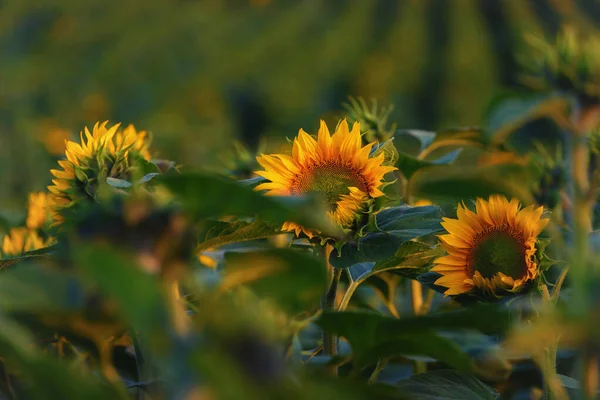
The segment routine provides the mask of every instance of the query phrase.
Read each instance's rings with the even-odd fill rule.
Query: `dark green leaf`
[[[428,271],[433,261],[438,257],[444,256],[444,249],[438,246],[431,248],[430,246],[420,243],[411,241],[405,243],[401,246],[393,257],[376,263],[372,272],[374,274],[385,271],[392,272],[412,279],[416,279],[420,275]]]
[[[106,181],[110,186],[117,188],[128,188],[132,186],[132,183],[128,181],[121,179],[109,177],[108,178],[107,176]]]
[[[331,264],[337,268],[346,268],[358,263],[365,262],[381,261],[394,256],[401,245],[413,239],[441,231],[441,210],[436,206],[413,207],[407,206],[398,206],[380,211],[376,216],[376,225],[382,232],[369,233],[355,242],[346,243],[340,251],[334,250],[330,257]]]
[[[261,176],[257,176],[257,177],[241,180],[237,181],[241,184],[245,186],[252,187],[252,188],[258,185],[259,184],[267,181],[266,178],[265,178]]]
[[[434,141],[436,137],[436,133],[434,132],[418,130],[401,130],[397,132],[397,135],[407,135],[415,138],[419,141],[420,145],[420,151],[422,151],[430,145]]]
[[[321,261],[305,251],[298,251],[290,249],[273,249],[264,251],[248,252],[226,252],[223,285],[227,288],[243,284],[249,286],[259,296],[273,299],[280,306],[291,313],[295,313],[312,309],[318,306],[321,297],[326,289],[326,268]]]
[[[564,115],[569,103],[569,99],[553,94],[543,94],[526,97],[508,97],[501,100],[494,105],[487,118],[487,126],[486,132],[491,142],[496,143],[501,143],[508,139],[509,135],[530,121],[546,116]]]
[[[450,168],[443,170],[432,170],[424,171],[413,179],[412,187],[414,195],[434,201],[445,202],[457,202],[478,197],[486,198],[492,194],[504,194],[510,197],[517,197],[525,201],[531,198],[529,187],[531,178],[525,167],[514,164],[504,164],[477,168],[471,167]]]
[[[44,257],[48,255],[53,253],[56,249],[56,245],[51,246],[36,250],[27,252],[19,256],[0,259],[0,270],[11,266],[19,263],[31,260],[35,258]]]
[[[375,264],[374,262],[365,262],[361,263],[355,264],[347,268],[353,281],[357,282],[358,281],[363,281],[370,276],[372,271]]]
[[[417,375],[416,375],[398,382],[397,385],[401,392],[407,394],[411,399],[418,400],[494,400],[499,398],[499,394],[494,390],[481,382],[473,375],[451,370],[439,370]]]
[[[384,339],[389,335],[394,335],[401,332],[402,334],[430,329],[454,330],[459,329],[474,329],[484,332],[503,333],[510,327],[512,320],[508,310],[500,306],[488,304],[482,304],[455,311],[431,314],[425,316],[405,318],[401,320],[366,311],[325,312],[319,320],[318,324],[325,329],[344,335],[354,327],[361,326],[360,331],[370,334],[369,338],[379,338]]]
[[[422,206],[416,207],[405,205],[393,207],[382,210],[376,214],[376,224],[378,229],[386,232],[405,229],[431,229],[432,231],[438,231],[442,229],[440,224],[443,213],[438,206]]]
[[[425,244],[411,241],[403,244],[399,247],[394,256],[388,259],[376,263],[372,262],[366,262],[353,265],[348,269],[354,282],[361,282],[378,273],[383,272],[392,272],[415,280],[418,276],[428,271],[433,260],[443,254],[443,249],[436,247],[432,248]]]
[[[25,384],[23,388],[28,397],[26,398],[41,399],[55,398],[60,399],[127,399],[125,390],[119,390],[96,377],[82,373],[80,368],[73,368],[55,359],[47,357],[41,353],[35,351],[35,342],[30,332],[5,317],[1,315],[0,320],[2,327],[0,331],[0,351],[6,364],[10,367],[19,371],[19,375]]]
[[[163,299],[161,295],[162,291],[156,278],[144,271],[131,259],[117,252],[113,248],[84,245],[79,243],[74,252],[74,256],[79,266],[93,281],[106,296],[113,299],[119,305],[118,310],[128,323],[137,329],[148,334],[160,332],[168,322],[169,318]]]
[[[404,176],[406,179],[410,179],[416,172],[422,169],[439,166],[446,166],[453,163],[461,152],[463,149],[456,149],[435,160],[429,160],[419,159],[406,153],[400,152],[399,151],[398,160],[395,165]]]
[[[266,196],[254,190],[235,181],[203,173],[191,173],[187,174],[175,175],[162,178],[162,182],[173,192],[178,195],[189,213],[199,219],[226,216],[247,217],[256,216],[263,220],[278,224],[282,224],[287,221],[296,222],[304,226],[317,229],[327,233],[337,234],[339,233],[327,216],[322,202],[315,198],[307,197],[280,197]]]
[[[154,173],[149,173],[145,175],[140,179],[136,182],[139,183],[145,183],[155,178],[155,177],[160,175],[160,173],[152,172]]]
[[[195,250],[200,251],[233,243],[260,239],[268,237],[281,233],[279,227],[262,221],[256,221],[252,222],[240,221],[230,222],[215,221],[210,227]]]
[[[363,366],[375,363],[378,359],[402,355],[422,355],[429,356],[446,363],[457,369],[468,371],[472,370],[472,360],[453,342],[438,335],[428,327],[426,321],[416,323],[408,319],[409,324],[405,326],[403,321],[368,312],[325,312],[317,322],[323,329],[344,337],[349,341],[353,349],[354,361],[357,366]]]
[[[0,274],[0,307],[4,310],[40,314],[44,314],[52,312],[66,313],[83,308],[83,293],[76,278],[65,271],[52,270],[40,265],[27,263],[15,268],[8,269]]]

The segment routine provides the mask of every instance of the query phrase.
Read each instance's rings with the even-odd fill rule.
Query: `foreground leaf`
[[[508,136],[530,121],[546,116],[550,117],[564,115],[569,103],[568,99],[554,94],[543,94],[541,95],[536,95],[525,98],[521,97],[508,97],[500,100],[493,107],[487,118],[487,134],[490,141],[495,144],[501,143],[507,140]]]
[[[493,400],[500,398],[496,391],[484,384],[472,375],[450,370],[439,370],[417,375],[398,381],[397,385],[402,393],[406,395],[411,399],[418,400]]]
[[[252,222],[242,221],[228,222],[218,221],[214,221],[207,230],[199,244],[196,248],[196,252],[233,243],[261,239],[276,235],[281,233],[280,227],[263,221],[256,221]]]
[[[50,358],[35,350],[35,341],[30,332],[4,316],[0,316],[0,323],[3,327],[0,331],[0,352],[5,363],[13,369],[19,371],[23,391],[27,394],[27,398],[40,399],[54,398],[61,399],[127,399],[126,392],[115,387],[107,384],[96,377],[82,373],[80,369],[71,368],[56,359]]]
[[[374,362],[379,358],[400,355],[424,355],[432,357],[461,370],[472,371],[472,360],[454,342],[435,333],[435,329],[452,330],[473,329],[484,330],[505,331],[510,325],[510,318],[507,313],[494,306],[481,306],[455,312],[442,313],[419,317],[408,318],[400,320],[375,313],[360,311],[334,312],[325,312],[316,323],[323,329],[344,337],[351,343],[357,365],[366,365]]]
[[[403,174],[406,179],[410,179],[417,171],[427,168],[446,166],[453,163],[462,151],[462,149],[456,149],[434,160],[430,160],[420,159],[409,154],[401,152],[399,152],[398,159],[395,165],[398,169]]]
[[[327,217],[323,204],[318,199],[310,197],[280,197],[266,196],[254,190],[250,187],[232,180],[204,173],[188,173],[179,175],[166,176],[162,178],[163,184],[179,197],[189,214],[200,220],[211,217],[233,216],[240,217],[250,217],[255,216],[265,221],[280,225],[287,221],[291,221],[312,228],[336,235],[340,233]]]
[[[330,263],[337,268],[347,268],[355,264],[367,262],[374,262],[384,260],[394,256],[401,245],[414,239],[441,231],[442,228],[440,224],[442,215],[440,208],[436,206],[413,207],[407,206],[399,206],[382,210],[376,216],[376,226],[381,231],[369,233],[355,242],[346,243],[340,250],[334,250],[330,257]]]
[[[427,170],[421,172],[413,178],[412,187],[415,196],[441,202],[457,202],[478,197],[486,198],[493,194],[503,194],[509,197],[516,197],[528,203],[532,201],[529,185],[531,177],[526,168],[520,165],[512,164],[502,164],[477,168],[469,167],[455,167],[444,170],[431,171]]]
[[[289,312],[294,313],[312,309],[318,306],[320,299],[326,288],[326,269],[324,264],[318,259],[306,252],[289,249],[273,249],[264,251],[244,252],[228,252],[225,257],[225,265],[223,281],[223,289],[228,289],[240,285],[247,285],[259,296],[273,299],[280,306]]]

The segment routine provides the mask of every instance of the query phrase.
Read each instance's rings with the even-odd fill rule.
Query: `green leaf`
[[[420,206],[416,207],[407,205],[385,208],[376,214],[376,225],[379,230],[388,232],[391,231],[405,229],[430,229],[437,231],[442,229],[440,224],[443,213],[438,206]]]
[[[242,284],[247,285],[259,296],[273,299],[280,306],[291,313],[295,313],[312,309],[318,306],[321,297],[326,290],[327,282],[326,268],[322,261],[307,252],[290,249],[272,249],[263,251],[247,252],[228,252],[225,256],[225,264],[223,282],[224,288],[231,288]]]
[[[399,206],[383,210],[376,214],[376,226],[382,231],[369,233],[355,242],[346,243],[340,250],[335,249],[330,256],[330,263],[337,268],[346,268],[358,263],[380,261],[394,256],[401,245],[413,239],[441,231],[442,228],[440,224],[442,213],[438,206],[413,207],[409,206]]]
[[[85,374],[78,368],[73,368],[53,358],[46,357],[43,353],[35,351],[35,341],[31,333],[19,325],[3,316],[0,316],[0,323],[2,327],[0,331],[0,351],[4,360],[11,370],[18,370],[23,383],[22,387],[28,398],[37,399],[46,399],[50,397],[60,399],[128,399],[125,390],[119,390],[114,386],[108,385],[97,377]]]
[[[412,182],[412,188],[415,196],[428,199],[435,202],[457,202],[478,197],[486,198],[493,194],[502,194],[512,197],[516,197],[528,203],[531,199],[531,193],[529,187],[532,178],[524,166],[513,164],[502,164],[484,167],[453,167],[442,170],[438,169],[424,171],[414,178]]]
[[[365,365],[374,362],[379,358],[402,354],[430,356],[462,370],[471,370],[472,366],[471,360],[462,352],[457,344],[450,340],[436,334],[434,330],[448,331],[470,329],[497,334],[505,332],[510,328],[512,319],[507,310],[495,305],[483,304],[456,311],[432,314],[425,316],[405,318],[401,320],[366,311],[326,312],[318,319],[317,324],[325,330],[347,338],[351,344],[355,355],[355,362],[359,365]]]
[[[455,343],[438,335],[432,330],[422,325],[417,328],[403,328],[402,321],[386,317],[373,313],[362,312],[350,313],[325,312],[316,323],[325,330],[346,338],[351,344],[354,356],[354,362],[356,366],[361,367],[375,363],[378,359],[404,355],[423,355],[432,357],[460,370],[472,371],[472,361],[470,357],[461,351]]]
[[[372,272],[374,274],[386,271],[407,277],[411,279],[415,279],[420,275],[429,271],[432,263],[435,259],[444,255],[444,249],[438,246],[431,248],[430,246],[420,243],[411,241],[401,245],[395,255],[388,259],[376,263]]]
[[[420,151],[422,151],[428,147],[435,139],[437,134],[434,132],[419,130],[399,130],[396,135],[405,135],[410,136],[418,140],[420,144]]]
[[[507,140],[508,136],[530,121],[546,116],[551,117],[557,115],[564,115],[570,102],[567,98],[559,96],[555,94],[543,94],[526,97],[507,97],[500,100],[491,107],[493,107],[487,118],[486,130],[489,140],[493,143],[500,144]]]
[[[261,221],[246,222],[246,221],[225,222],[221,221],[214,221],[207,230],[205,235],[196,248],[196,252],[233,243],[261,239],[276,235],[281,233],[280,227]]]
[[[499,394],[494,390],[481,382],[473,375],[451,370],[438,370],[412,376],[412,377],[399,381],[396,385],[402,393],[404,393],[414,400],[494,400],[499,398]]]
[[[145,183],[150,181],[156,177],[160,175],[160,173],[154,172],[146,174],[136,182],[139,184]]]
[[[480,304],[453,311],[433,313],[425,316],[403,318],[401,320],[366,311],[325,312],[320,320],[322,328],[326,326],[332,329],[338,324],[349,326],[363,318],[380,331],[393,330],[411,332],[423,329],[443,329],[447,330],[464,329],[473,329],[488,333],[500,334],[505,332],[511,327],[512,317],[508,309],[497,304]]]
[[[382,261],[376,263],[372,262],[359,263],[352,266],[348,269],[353,281],[360,283],[372,276],[382,272],[390,272],[416,280],[418,276],[428,271],[431,264],[434,259],[444,254],[443,248],[437,247],[432,248],[425,244],[411,241],[401,245],[394,256]]]
[[[427,168],[451,165],[462,151],[462,149],[456,149],[435,160],[429,160],[419,159],[406,153],[400,152],[399,151],[398,160],[395,165],[404,176],[406,179],[410,179],[417,171]]]
[[[290,221],[334,235],[341,234],[328,218],[322,202],[312,197],[280,197],[266,196],[254,190],[235,181],[203,173],[189,173],[161,178],[163,184],[179,197],[190,214],[199,219],[214,217],[228,216],[245,217],[256,216],[263,220],[278,224]]]
[[[157,280],[138,266],[132,259],[106,246],[92,246],[78,243],[73,252],[74,258],[78,265],[93,281],[104,294],[115,301],[118,306],[118,311],[130,325],[149,335],[164,334],[164,327],[168,325],[170,319],[162,297],[162,291]]]
[[[106,177],[106,182],[111,186],[117,188],[128,188],[132,186],[132,183],[128,181],[121,179],[110,177]]]
[[[56,249],[57,245],[53,245],[44,248],[32,251],[26,252],[19,256],[11,257],[4,258],[0,259],[0,270],[4,269],[22,262],[31,260],[35,258],[44,257],[49,255],[53,253]]]
[[[259,184],[267,181],[267,179],[261,176],[257,176],[257,177],[250,178],[237,181],[241,184],[245,186],[251,187],[253,188]]]

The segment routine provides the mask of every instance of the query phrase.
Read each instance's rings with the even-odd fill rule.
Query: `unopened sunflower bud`
[[[364,99],[350,97],[348,103],[344,103],[343,106],[347,112],[347,119],[349,123],[360,122],[363,143],[366,144],[377,141],[382,142],[388,140],[393,136],[396,130],[396,123],[388,127],[388,119],[394,107],[390,104],[388,107],[378,108],[377,102],[373,100],[370,109]]]
[[[584,105],[598,103],[600,99],[600,36],[592,34],[586,35],[569,26],[565,26],[554,41],[547,41],[542,38],[527,35],[526,39],[532,50],[522,61],[523,65],[528,72],[525,78],[527,84],[535,88],[546,89],[552,89],[577,95]]]

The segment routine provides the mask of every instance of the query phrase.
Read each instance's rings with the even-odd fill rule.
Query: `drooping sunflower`
[[[66,159],[57,162],[62,169],[54,169],[50,171],[54,175],[53,184],[47,188],[51,193],[53,207],[53,218],[56,225],[62,222],[61,210],[72,205],[79,200],[93,198],[98,187],[98,180],[108,177],[127,180],[131,178],[132,168],[137,160],[150,160],[148,132],[142,131],[136,131],[132,124],[122,130],[119,123],[107,129],[107,121],[101,124],[96,123],[91,132],[86,128],[80,134],[80,143],[66,141]]]
[[[41,237],[35,230],[31,230],[25,227],[19,227],[15,228],[11,228],[8,233],[3,236],[1,252],[2,257],[16,257],[26,252],[41,249],[50,245],[54,242],[54,239]]]
[[[291,155],[279,154],[258,156],[257,161],[265,170],[255,172],[270,181],[257,185],[256,190],[267,190],[267,195],[284,196],[296,196],[313,193],[321,196],[327,204],[330,218],[344,228],[350,227],[358,214],[365,208],[368,200],[384,195],[380,189],[385,174],[397,168],[384,165],[384,154],[369,157],[375,142],[362,147],[360,125],[357,121],[350,131],[346,121],[342,120],[335,133],[331,135],[324,121],[320,121],[320,126],[316,140],[301,129],[293,142]],[[281,230],[295,232],[297,236],[303,231],[308,237],[313,238],[314,232],[293,222],[286,222]]]
[[[463,204],[458,204],[457,219],[445,218],[442,224],[449,234],[439,235],[440,244],[446,250],[447,255],[436,259],[432,271],[442,274],[434,283],[447,289],[444,295],[457,295],[474,291],[498,297],[504,292],[518,292],[538,276],[537,237],[550,220],[541,218],[544,208],[531,206],[522,209],[518,200],[513,199],[509,202],[505,196],[493,195],[487,201],[479,198],[476,202],[476,213],[470,210]]]

